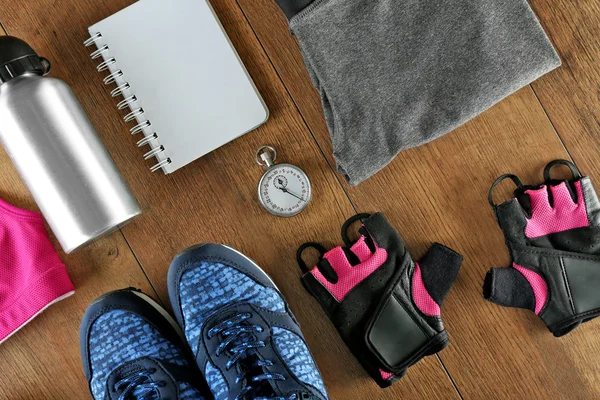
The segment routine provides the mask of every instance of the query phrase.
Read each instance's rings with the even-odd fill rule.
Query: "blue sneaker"
[[[93,398],[97,400],[166,400],[181,400],[204,399],[194,384],[202,380],[193,364],[186,355],[186,347],[182,333],[176,323],[163,308],[148,296],[134,289],[126,289],[105,294],[93,302],[87,309],[82,321],[80,333],[80,346],[85,373]]]
[[[202,244],[188,249],[176,256],[171,265],[168,278],[169,295],[176,316],[198,365],[205,377],[216,400],[324,400],[328,398],[321,376],[296,321],[283,297],[269,277],[251,260],[237,251],[225,246],[213,244]]]

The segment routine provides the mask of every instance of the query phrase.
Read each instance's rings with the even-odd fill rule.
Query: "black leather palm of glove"
[[[489,198],[505,237],[512,261],[510,268],[491,269],[485,278],[483,292],[485,298],[500,305],[528,309],[540,316],[551,332],[557,337],[567,334],[582,323],[597,317],[600,313],[600,204],[589,177],[582,177],[576,166],[569,161],[557,160],[549,163],[544,172],[545,183],[538,186],[524,186],[515,175],[502,175],[493,185],[490,191]],[[498,183],[507,178],[513,180],[517,186],[514,198],[500,205],[495,205],[492,199],[492,192]],[[552,168],[560,164],[568,166],[572,171],[573,179],[569,181],[552,180],[550,174]]]
[[[323,307],[346,344],[374,380],[382,387],[387,387],[402,377],[408,368],[425,356],[434,354],[446,347],[449,342],[440,314],[440,307],[456,277],[463,258],[445,246],[434,244],[420,263],[413,262],[399,235],[389,224],[381,213],[371,215],[360,214],[347,221],[342,229],[342,237],[346,245],[328,251],[319,243],[307,243],[298,249],[298,262],[305,273],[302,279],[304,285]],[[309,271],[301,257],[304,250],[309,247],[313,247],[319,250],[322,256],[317,266]],[[364,218],[363,225],[359,230],[361,237],[352,244],[346,235],[347,228],[354,222]]]

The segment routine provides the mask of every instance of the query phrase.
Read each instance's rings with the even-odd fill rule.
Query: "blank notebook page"
[[[109,66],[109,72],[122,71],[124,76],[117,78],[116,85],[128,82],[131,88],[124,93],[124,98],[134,94],[138,100],[130,106],[134,110],[141,106],[145,113],[138,117],[138,124],[148,120],[151,124],[142,134],[146,136],[157,133],[157,139],[150,142],[150,148],[164,147],[164,151],[157,155],[158,162],[169,158],[172,162],[163,167],[164,173],[170,173],[262,124],[268,118],[268,111],[222,28],[209,3],[204,0],[141,0],[89,28],[90,34],[101,33],[102,37],[96,41],[98,48],[108,44],[109,49],[103,55],[105,60],[115,58],[115,63]],[[135,139],[142,139],[141,132]]]

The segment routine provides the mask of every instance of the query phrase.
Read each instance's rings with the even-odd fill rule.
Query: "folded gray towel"
[[[297,38],[313,83],[320,93],[339,171],[353,186],[367,179],[390,162],[400,151],[426,143],[460,126],[510,94],[560,65],[560,60],[526,0],[276,0],[288,17],[291,31]]]

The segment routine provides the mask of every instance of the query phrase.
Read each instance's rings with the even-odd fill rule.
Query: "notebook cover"
[[[110,89],[128,81],[131,88],[123,92],[123,99],[133,94],[138,100],[131,105],[132,109],[142,108],[144,113],[137,118],[139,123],[149,120],[151,125],[143,130],[144,137],[156,133],[158,139],[150,141],[148,150],[163,146],[165,150],[155,155],[159,162],[168,158],[172,161],[163,167],[164,173],[170,173],[213,150],[259,126],[268,119],[268,110],[208,2],[204,0],[142,0],[90,27],[90,35],[101,33],[102,37],[95,41],[99,49],[106,44],[110,48],[101,54],[105,61],[114,57],[115,61],[104,74],[120,70],[123,74]],[[141,132],[136,139],[143,137]]]

